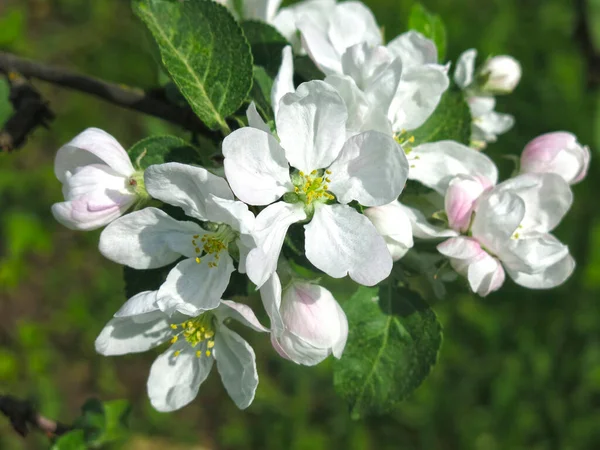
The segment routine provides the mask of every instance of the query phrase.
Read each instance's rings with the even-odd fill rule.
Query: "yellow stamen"
[[[211,354],[211,353],[208,349],[205,353],[208,358]]]

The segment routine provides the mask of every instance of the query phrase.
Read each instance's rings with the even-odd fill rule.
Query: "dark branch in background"
[[[8,395],[0,395],[0,411],[9,419],[14,430],[25,438],[31,429],[35,429],[43,432],[49,437],[54,437],[59,436],[71,430],[71,427],[65,425],[47,418],[39,414],[32,402],[24,400]]]
[[[217,139],[221,137],[219,133],[211,130],[202,123],[189,107],[181,107],[168,101],[163,89],[150,92],[135,88],[108,82],[92,77],[76,73],[60,68],[39,63],[4,52],[0,52],[0,73],[6,74],[9,78],[15,77],[19,74],[27,78],[37,79],[70,89],[93,95],[113,104],[162,119],[184,128],[194,133]]]
[[[576,16],[576,23],[575,27],[574,38],[578,44],[584,56],[587,63],[588,83],[588,87],[593,89],[600,87],[600,52],[595,48],[591,32],[591,27],[589,21],[589,14],[588,5],[586,0],[574,0]]]

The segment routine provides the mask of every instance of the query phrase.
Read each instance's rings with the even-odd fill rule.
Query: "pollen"
[[[335,198],[331,193],[327,192],[329,188],[328,184],[332,179],[328,176],[323,176],[324,174],[331,175],[331,170],[321,171],[323,170],[312,170],[308,176],[303,171],[298,171],[299,179],[295,181],[294,193],[297,194],[299,199],[307,205],[320,201],[321,202],[332,200]]]
[[[214,325],[214,317],[210,312],[206,312],[190,320],[177,324],[171,324],[171,329],[180,331],[170,339],[170,344],[185,340],[195,352],[195,354],[198,358],[205,354],[209,357],[215,345],[214,338],[215,334]],[[173,355],[178,356],[181,350],[177,350]]]
[[[230,243],[236,239],[238,235],[229,225],[223,224],[212,224],[214,225],[213,229],[217,229],[213,232],[208,232],[202,236],[198,234],[192,236],[191,243],[194,253],[197,255],[195,259],[197,264],[202,264],[204,257],[210,256],[213,258],[206,264],[210,268],[214,268],[218,266],[221,251],[227,251]]]

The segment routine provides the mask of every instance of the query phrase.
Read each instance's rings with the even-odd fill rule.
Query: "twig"
[[[0,72],[7,74],[15,72],[29,78],[33,78],[96,96],[108,102],[168,121],[195,133],[201,134],[211,137],[218,137],[218,133],[211,130],[199,120],[190,108],[177,106],[167,101],[162,90],[150,93],[141,89],[104,81],[96,78],[76,73],[60,68],[36,62],[5,52],[0,52]]]
[[[589,88],[596,88],[600,86],[600,55],[594,45],[589,22],[589,14],[587,0],[575,0],[574,4],[576,15],[576,21],[574,37],[580,48],[584,56],[587,63],[588,81]]]
[[[42,416],[37,412],[32,402],[19,399],[10,395],[0,395],[0,411],[9,419],[14,430],[25,438],[32,427],[33,428],[43,432],[49,437],[54,437],[59,436],[71,430],[73,428]]]

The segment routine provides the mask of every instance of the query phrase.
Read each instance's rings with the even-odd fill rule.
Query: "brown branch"
[[[25,400],[21,400],[10,395],[0,395],[0,411],[9,419],[14,430],[22,436],[25,437],[32,428],[40,431],[44,433],[49,437],[54,437],[59,436],[71,430],[72,428],[43,416],[38,413],[32,402]]]
[[[177,125],[195,133],[201,134],[213,138],[219,138],[219,133],[211,130],[199,120],[190,108],[177,106],[167,101],[163,89],[150,93],[141,89],[104,81],[96,78],[76,73],[60,68],[36,62],[5,52],[0,52],[0,71],[8,75],[16,72],[28,78],[33,78],[78,91],[93,95],[113,104],[159,118]]]

